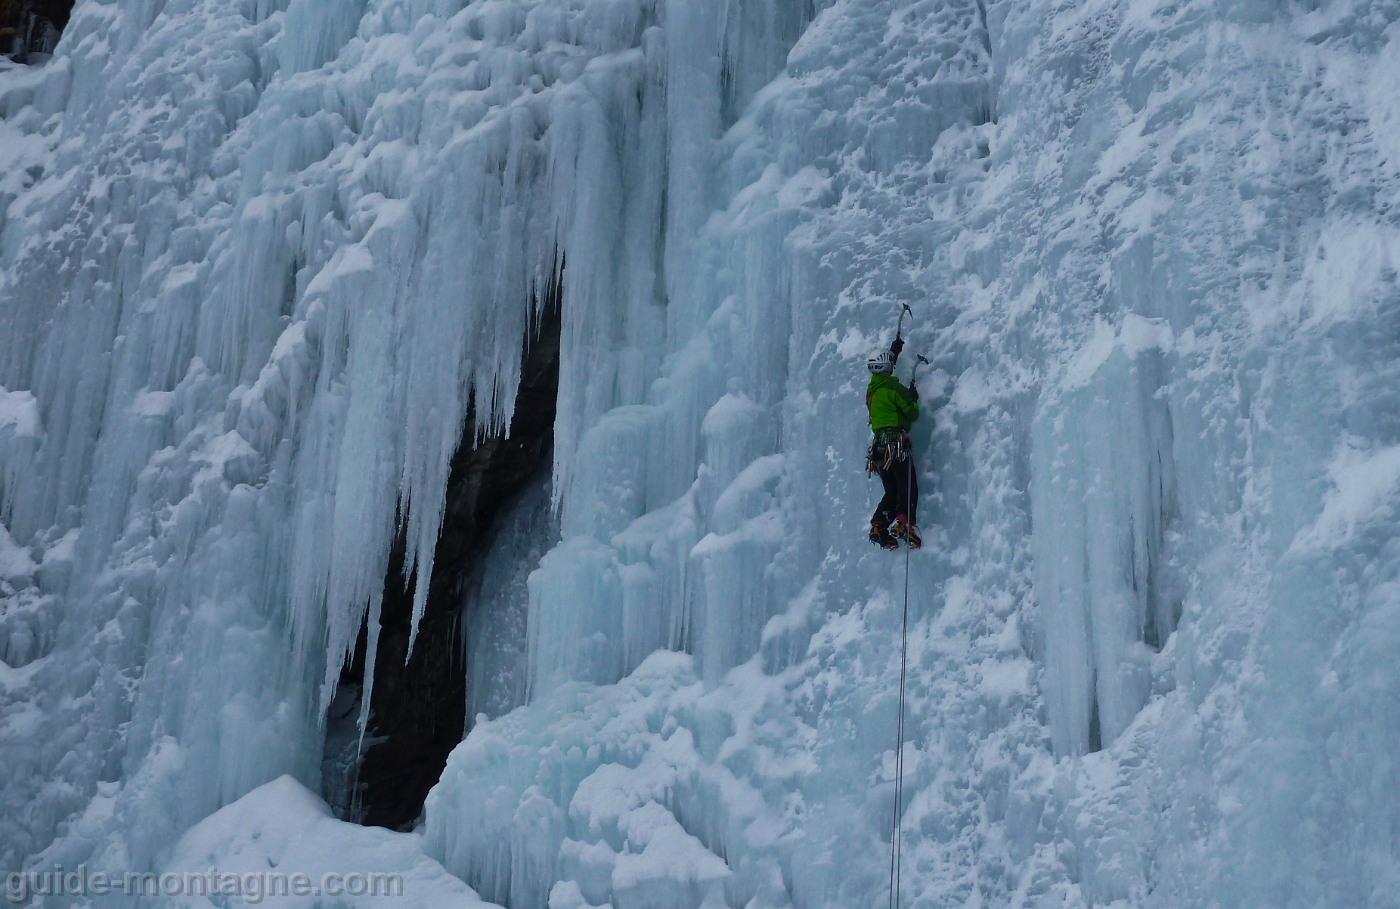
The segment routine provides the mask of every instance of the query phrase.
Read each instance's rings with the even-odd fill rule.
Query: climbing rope
[[[900,673],[896,746],[895,753],[895,789],[892,826],[891,863],[889,899],[890,909],[896,909],[900,904],[900,891],[902,863],[902,847],[901,828],[904,761],[903,756],[904,722],[906,694],[910,548],[906,537],[905,554]],[[912,486],[913,458],[912,450],[905,459],[908,473],[906,488],[906,508],[904,513],[907,521],[912,509]]]

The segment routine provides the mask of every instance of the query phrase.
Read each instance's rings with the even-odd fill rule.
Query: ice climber
[[[898,357],[904,345],[898,334],[889,349],[878,349],[869,356],[867,363],[871,378],[865,395],[873,437],[867,460],[867,471],[878,473],[885,491],[871,519],[870,540],[885,549],[896,549],[899,540],[904,540],[911,549],[921,548],[921,541],[916,524],[918,490],[912,455],[912,443],[908,432],[919,416],[918,392],[914,378],[906,388],[893,374]]]

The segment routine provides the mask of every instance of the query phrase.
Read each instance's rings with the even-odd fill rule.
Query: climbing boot
[[[894,519],[889,528],[889,535],[897,540],[905,541],[910,549],[921,549],[921,538],[915,526],[910,524],[906,516],[900,515]]]
[[[869,534],[869,538],[871,542],[885,550],[892,550],[897,548],[897,542],[890,534],[887,526],[876,522],[872,522]]]

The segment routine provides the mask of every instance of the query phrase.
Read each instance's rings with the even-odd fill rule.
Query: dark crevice
[[[75,0],[0,0],[0,54],[22,64],[43,62],[52,54],[62,32],[67,26]]]
[[[1097,694],[1097,677],[1095,676],[1093,682],[1095,693],[1093,697],[1089,727],[1088,753],[1094,753],[1101,751],[1103,747],[1099,707],[1099,700]]]
[[[347,786],[342,772],[339,792],[333,769],[323,781],[326,797],[342,816],[369,825],[408,830],[421,813],[425,797],[440,776],[450,752],[461,741],[465,730],[466,668],[460,630],[465,588],[489,548],[493,522],[503,507],[535,477],[551,449],[558,388],[560,329],[560,290],[557,278],[546,291],[546,301],[522,358],[522,376],[509,433],[475,442],[475,412],[468,412],[465,435],[451,464],[442,529],[437,543],[425,610],[411,654],[408,658],[414,585],[402,582],[405,542],[401,534],[392,551],[385,586],[366,747],[355,783]],[[341,674],[342,714],[358,699],[364,676],[366,630],[362,628],[355,655]],[[341,719],[338,737],[328,732],[326,762],[348,763],[332,749],[344,749],[346,720]],[[327,730],[337,729],[336,709],[333,704]]]

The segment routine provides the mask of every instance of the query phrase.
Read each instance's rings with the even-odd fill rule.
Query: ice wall
[[[485,713],[430,796],[420,848],[487,898],[511,906],[851,906],[885,901],[903,565],[863,540],[874,484],[862,475],[864,358],[910,302],[909,344],[932,358],[917,430],[925,547],[910,560],[912,639],[903,894],[918,905],[1383,906],[1393,893],[1396,735],[1395,363],[1398,5],[1378,0],[1315,8],[1239,0],[1004,0],[452,2],[80,3],[52,65],[0,74],[0,429],[4,660],[0,844],[5,862],[167,867],[186,828],[284,772],[315,785],[329,680],[378,594],[398,521],[420,566],[433,554],[448,463],[470,400],[487,430],[508,424],[535,292],[563,271],[562,370],[552,483],[560,541],[493,563],[470,620],[472,709]],[[539,524],[526,506],[500,539]]]
[[[1043,396],[1032,430],[1032,510],[1035,520],[1055,531],[1033,536],[1035,593],[1043,601],[1040,648],[1046,664],[1042,682],[1057,754],[1084,754],[1118,738],[1145,704],[1153,686],[1153,651],[1160,651],[1176,627],[1181,606],[1179,579],[1174,577],[1170,545],[1179,537],[1176,471],[1170,406],[1161,393],[1168,371],[1162,359],[1172,352],[1174,338],[1167,323],[1125,314],[1118,332],[1101,322],[1052,394]]]
[[[409,539],[408,571],[428,576],[449,462],[471,400],[485,433],[508,425],[533,303],[566,264],[564,388],[557,444],[558,488],[568,485],[579,422],[622,401],[656,364],[628,352],[628,338],[657,329],[655,230],[636,228],[660,210],[664,65],[652,4],[421,6],[209,3],[178,6],[88,3],[77,9],[58,60],[38,73],[6,74],[3,383],[25,419],[6,424],[5,521],[27,565],[7,606],[11,780],[6,784],[6,865],[43,850],[105,781],[130,781],[105,832],[59,839],[48,857],[65,860],[111,847],[147,864],[173,833],[280,772],[315,783],[320,716],[365,614],[374,628],[390,543],[401,521]]]
[[[683,284],[707,320],[671,326],[677,351],[641,407],[612,412],[588,430],[576,480],[592,491],[530,583],[533,704],[473,733],[455,755],[427,810],[430,849],[495,901],[549,905],[869,905],[884,900],[900,566],[866,551],[859,531],[874,494],[860,476],[862,356],[888,335],[899,301],[917,307],[911,344],[931,352],[949,403],[918,431],[929,546],[911,564],[915,622],[904,893],[920,905],[1386,905],[1393,771],[1367,757],[1392,703],[1390,556],[1381,554],[1395,499],[1390,464],[1388,308],[1395,298],[1394,168],[1383,150],[1393,133],[1394,6],[1361,4],[1318,11],[1248,4],[838,4],[820,14],[721,144],[719,211],[702,228]],[[693,661],[634,665],[648,639],[689,651]],[[659,817],[692,836],[663,853],[648,838]],[[500,817],[500,827],[466,828],[461,818]]]

